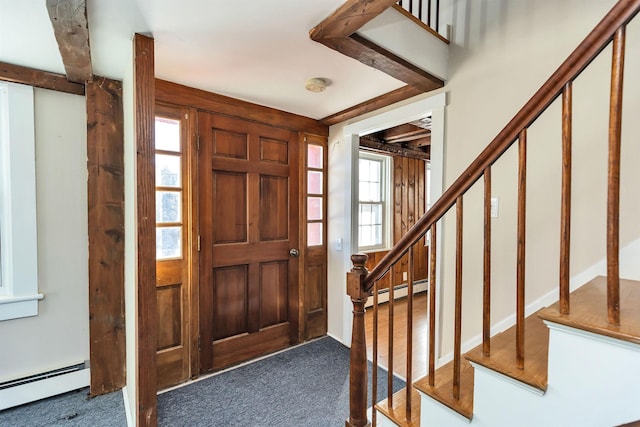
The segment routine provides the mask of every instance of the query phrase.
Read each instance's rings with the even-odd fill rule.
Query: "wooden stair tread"
[[[548,349],[549,343],[549,331],[547,327],[538,315],[540,311],[531,315],[525,319],[525,365],[523,370],[516,367],[516,327],[514,326],[491,338],[490,356],[483,356],[482,351],[482,344],[464,355],[468,360],[520,381],[530,386],[545,391],[547,386]]]
[[[398,425],[402,427],[418,427],[420,424],[420,397],[418,393],[412,386],[410,390],[411,398],[411,415],[410,420],[407,420],[406,413],[406,388],[403,389],[395,393],[392,397],[393,402],[390,408],[388,398],[376,404],[376,409],[388,418],[392,420]]]
[[[428,375],[414,383],[415,388],[462,415],[471,420],[473,413],[473,403],[474,375],[473,368],[469,362],[463,357],[461,361],[460,380],[460,399],[453,398],[453,362],[450,362],[436,370],[435,377],[435,383],[433,387],[429,385]]]
[[[640,315],[638,311],[640,304],[640,282],[630,280],[620,279],[620,326],[609,325],[607,313],[606,277],[598,276],[572,293],[570,297],[570,314],[564,315],[559,313],[559,303],[554,304],[538,312],[542,319],[629,342],[640,344]]]

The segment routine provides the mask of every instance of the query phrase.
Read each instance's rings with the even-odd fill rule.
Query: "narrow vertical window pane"
[[[307,166],[311,168],[316,168],[321,169],[323,166],[323,147],[316,145],[308,145],[307,162]]]
[[[307,246],[319,246],[323,244],[323,223],[307,223]]]
[[[181,222],[181,192],[177,191],[156,191],[156,223],[176,223]]]
[[[180,152],[180,121],[161,117],[156,117],[155,122],[155,148],[158,150],[162,150]]]
[[[156,160],[155,164],[156,172],[156,186],[167,187],[181,187],[181,160],[180,156],[156,154]]]
[[[178,227],[160,227],[156,228],[156,255],[157,259],[180,258],[182,254],[181,251],[181,227],[177,226]]]
[[[317,171],[308,171],[307,176],[308,174],[307,185],[307,192],[310,194],[323,194],[323,172]]]
[[[316,220],[322,220],[323,216],[323,206],[322,201],[324,200],[320,197],[308,197],[307,215],[307,219],[311,221]]]

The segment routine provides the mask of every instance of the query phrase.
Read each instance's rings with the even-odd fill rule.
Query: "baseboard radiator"
[[[74,390],[88,386],[90,381],[90,371],[88,362],[82,362],[41,373],[20,378],[0,383],[0,410],[2,410]]]

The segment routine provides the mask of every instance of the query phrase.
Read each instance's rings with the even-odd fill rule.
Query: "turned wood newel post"
[[[352,337],[350,356],[350,414],[346,422],[346,427],[362,427],[370,425],[367,416],[367,365],[365,331],[364,307],[369,295],[368,291],[364,289],[364,280],[367,274],[365,264],[368,258],[366,254],[355,254],[351,256],[353,267],[347,274],[347,292],[353,302],[353,314]]]

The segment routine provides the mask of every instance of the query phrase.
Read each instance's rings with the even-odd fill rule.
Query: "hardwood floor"
[[[428,303],[427,292],[414,295],[413,306],[413,328],[412,377],[414,381],[426,375],[428,358],[428,324],[427,309]],[[407,298],[396,299],[394,304],[393,357],[393,373],[403,378],[407,378]],[[379,304],[378,313],[378,364],[388,369],[389,363],[388,339],[389,333],[389,303]],[[365,316],[367,351],[367,356],[370,361],[373,357],[373,307],[369,307],[366,312]]]

